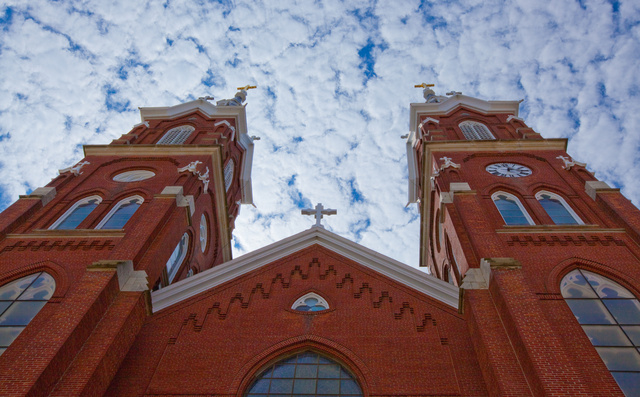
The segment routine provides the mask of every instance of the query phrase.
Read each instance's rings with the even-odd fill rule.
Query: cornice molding
[[[312,228],[195,275],[152,293],[153,311],[157,312],[264,266],[306,248],[317,244],[358,263],[363,266],[375,271],[419,292],[457,309],[459,296],[459,289],[452,285],[409,266],[378,253],[328,231],[324,228],[312,227]]]
[[[83,145],[85,157],[90,156],[157,156],[170,157],[200,155],[212,155],[217,152],[219,154],[221,150],[220,145],[137,145]]]
[[[621,233],[625,233],[625,228],[603,228],[598,225],[541,225],[519,226],[506,226],[506,225],[501,228],[494,231],[499,234],[525,234],[529,233],[533,234],[548,233]]]
[[[549,150],[557,150],[566,151],[568,142],[567,138],[552,138],[554,139],[532,140],[486,140],[442,141],[427,141],[423,142],[425,149],[434,152],[459,151],[463,151],[484,152],[513,150],[514,151]]]

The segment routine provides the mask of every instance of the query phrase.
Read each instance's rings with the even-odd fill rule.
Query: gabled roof
[[[178,282],[162,289],[151,293],[153,312],[159,311],[259,268],[310,246],[317,244],[422,293],[448,305],[454,308],[458,308],[459,288],[438,279],[414,268],[385,256],[326,230],[320,226],[312,228],[257,250]]]
[[[199,99],[173,106],[163,107],[143,107],[139,108],[142,122],[154,119],[174,119],[190,113],[196,110],[211,118],[231,118],[235,119],[236,138],[238,142],[245,150],[241,166],[240,179],[242,197],[241,202],[244,204],[253,204],[252,193],[251,172],[254,146],[253,141],[248,135],[245,105],[241,106],[217,106],[204,99]]]

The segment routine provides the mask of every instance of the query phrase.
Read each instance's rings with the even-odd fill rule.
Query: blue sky
[[[410,265],[418,265],[418,212],[414,205],[407,208],[407,169],[404,142],[400,137],[408,132],[409,103],[422,101],[422,93],[413,84],[434,82],[439,95],[452,90],[489,100],[523,99],[520,116],[544,137],[570,137],[569,153],[584,163],[600,178],[621,189],[637,206],[640,202],[640,7],[636,1],[560,1],[545,3],[534,1],[317,1],[313,2],[217,1],[18,1],[0,2],[0,158],[0,207],[4,208],[26,192],[45,185],[59,170],[82,159],[82,144],[106,144],[139,122],[138,106],[170,106],[208,94],[220,99],[233,97],[236,87],[254,83],[259,89],[249,91],[247,111],[250,135],[257,135],[253,174],[255,208],[243,207],[234,236],[235,256],[309,228],[314,219],[300,215],[300,208],[320,202],[339,213],[326,219],[326,228]]]

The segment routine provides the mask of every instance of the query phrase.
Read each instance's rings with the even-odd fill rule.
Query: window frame
[[[182,125],[170,129],[158,140],[157,145],[171,145],[184,144],[195,130],[194,126],[186,125]],[[175,134],[175,137],[170,135]]]
[[[491,197],[494,206],[501,216],[506,226],[528,226],[535,225],[535,223],[531,216],[528,213],[528,212],[517,196],[507,192],[503,191],[497,191],[492,194]],[[525,218],[529,223],[525,224],[509,225],[506,220],[500,209],[496,204],[499,195],[503,195],[512,200],[516,203],[521,212]]]
[[[494,135],[488,127],[484,124],[480,122],[470,120],[466,120],[458,124],[458,126],[466,140],[494,140],[496,139]],[[488,136],[489,137],[482,137],[482,133]],[[480,133],[477,128],[482,129]]]
[[[235,162],[233,158],[230,158],[226,165],[225,165],[223,174],[224,174],[225,190],[227,193],[233,182],[235,174]]]
[[[141,207],[144,202],[144,198],[139,195],[132,195],[134,196],[129,196],[119,201],[103,218],[98,224],[95,228],[97,230],[102,229],[105,225],[117,211],[118,209],[131,200],[137,199]],[[133,213],[122,228],[126,225],[135,214],[140,207]],[[119,229],[104,229],[105,230],[121,230]]]
[[[540,202],[542,198],[540,197],[544,194],[548,195],[552,198],[558,200],[563,207],[568,213],[576,222],[576,224],[566,223],[561,223],[559,224],[555,222],[552,217],[544,207],[540,204],[546,215],[552,220],[554,225],[584,225],[584,222],[566,201],[563,197],[555,193],[545,190],[541,190],[535,193],[535,197],[538,202]]]
[[[72,215],[75,210],[81,205],[87,203],[92,200],[97,199],[98,203],[96,207],[99,206],[102,201],[102,197],[98,195],[93,195],[84,198],[77,201],[62,215],[47,229],[50,230],[72,230],[77,229],[77,225],[74,229],[57,229],[59,225],[63,223],[68,217]],[[95,208],[86,215],[78,225],[82,224],[87,218],[95,209]]]
[[[578,267],[571,270],[564,275],[560,282],[560,292],[565,302],[586,336],[621,389],[626,386],[620,377],[622,383],[618,383],[617,374],[636,374],[636,379],[640,379],[640,318],[640,305],[638,297],[635,293],[613,279],[593,271]],[[621,306],[605,303],[622,301],[637,302],[632,307],[636,308],[635,316],[630,316],[629,307],[624,310],[620,310]],[[624,362],[631,357],[619,355],[621,349],[634,355],[637,368],[620,368],[620,364],[634,367],[631,362]],[[595,306],[601,310],[585,310],[588,306],[568,302],[598,302]],[[586,281],[583,285],[575,280]],[[615,296],[608,291],[615,291]],[[598,318],[599,313],[604,317]],[[573,293],[571,287],[575,285]]]
[[[314,292],[309,292],[298,298],[291,306],[291,310],[301,313],[313,313],[311,314],[317,313],[324,312],[332,308],[330,306],[325,298]],[[318,301],[316,305],[324,305],[325,309],[317,311],[303,311],[296,309],[302,306],[306,306],[305,300],[310,298],[316,299]]]
[[[170,285],[173,281],[184,264],[188,254],[191,240],[191,238],[188,232],[185,232],[182,236],[180,240],[172,252],[165,265],[167,276],[168,285]],[[181,246],[186,236],[186,240],[185,247],[181,255],[175,260],[172,262],[176,265],[170,269],[169,266],[169,262],[173,256],[176,252]]]

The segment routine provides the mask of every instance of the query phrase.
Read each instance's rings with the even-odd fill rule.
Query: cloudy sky
[[[325,221],[327,229],[410,265],[418,266],[418,213],[415,205],[407,205],[407,168],[403,135],[409,131],[409,103],[423,101],[419,83],[435,83],[439,95],[452,90],[489,100],[523,99],[520,116],[545,137],[570,137],[569,152],[610,184],[620,188],[637,206],[640,202],[640,3],[633,1],[566,0],[548,1],[325,1],[174,1],[96,0],[74,1],[4,0],[0,2],[0,208],[6,207],[21,195],[47,183],[57,172],[82,158],[82,144],[106,144],[139,122],[138,107],[175,105],[207,94],[219,99],[234,97],[235,87],[254,83],[259,89],[249,91],[247,114],[250,135],[257,135],[253,174],[254,200],[258,208],[244,206],[234,233],[235,257],[310,227],[314,219],[300,215],[300,208],[321,203],[339,212]]]

